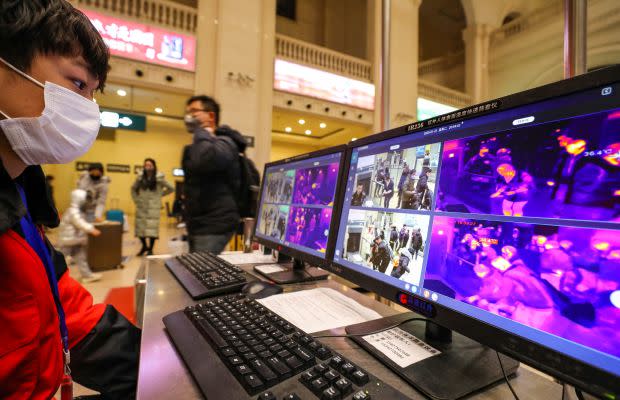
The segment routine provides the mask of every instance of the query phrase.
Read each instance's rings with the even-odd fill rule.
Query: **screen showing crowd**
[[[268,167],[265,174],[256,234],[263,237],[292,247],[311,250],[316,254],[324,257],[327,248],[334,198],[337,184],[341,152],[324,156]]]
[[[460,125],[451,132],[428,137],[429,144],[419,144],[423,136],[420,132],[353,148],[334,262],[382,281],[507,328],[508,320],[514,321],[512,328],[527,336],[546,332],[556,346],[571,345],[576,355],[582,345],[613,357],[620,357],[620,112],[617,108],[599,112],[546,120],[523,127],[511,123],[500,129],[458,131],[460,126],[473,127],[473,123]]]

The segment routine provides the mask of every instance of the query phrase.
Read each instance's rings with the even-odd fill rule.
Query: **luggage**
[[[103,222],[105,223],[94,224],[96,228],[101,231],[101,235],[97,237],[88,234],[87,260],[91,270],[95,272],[100,271],[118,268],[122,268],[122,223],[116,222]]]
[[[118,199],[112,199],[111,202],[112,208],[107,211],[106,214],[106,220],[118,222],[122,224],[124,223],[124,212],[118,207],[118,203],[119,203]]]

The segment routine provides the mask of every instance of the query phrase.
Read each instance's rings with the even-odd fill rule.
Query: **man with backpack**
[[[217,254],[221,252],[238,229],[242,218],[253,216],[258,190],[258,172],[251,161],[244,154],[247,143],[240,133],[225,125],[219,126],[220,106],[213,98],[203,95],[190,97],[186,104],[186,114],[184,119],[187,130],[193,135],[193,142],[184,148],[182,160],[182,164],[185,175],[185,190],[187,225],[190,251],[207,251]]]

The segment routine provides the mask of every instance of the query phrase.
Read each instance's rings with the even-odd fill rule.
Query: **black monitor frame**
[[[302,261],[314,266],[322,268],[328,267],[331,263],[337,237],[337,225],[339,221],[340,211],[336,207],[341,196],[340,190],[343,190],[342,181],[344,170],[347,145],[340,145],[325,149],[296,156],[272,162],[265,164],[259,197],[262,200],[266,182],[266,174],[267,168],[289,163],[332,154],[342,152],[339,162],[339,173],[334,198],[332,210],[332,218],[330,224],[330,235],[328,239],[324,260],[313,254],[284,245],[280,243],[257,236],[256,233],[259,228],[258,217],[255,226],[253,240],[265,246],[291,257],[296,260]]]
[[[424,297],[407,293],[408,296],[418,299],[433,309],[429,318],[440,326],[456,331],[491,348],[523,362],[560,380],[598,396],[604,396],[611,393],[617,396],[620,392],[620,377],[503,329],[489,324],[436,303],[427,301]],[[620,64],[583,75],[461,109],[447,114],[393,129],[363,138],[349,143],[346,155],[346,167],[341,175],[339,205],[343,204],[352,153],[353,149],[369,144],[419,132],[427,129],[498,112],[521,106],[594,88],[620,82]],[[378,294],[397,303],[403,291],[393,286],[334,262],[326,267],[327,270]],[[332,217],[339,223],[342,216],[342,207],[333,207],[339,214]],[[490,110],[473,112],[474,108],[490,104]],[[466,117],[445,117],[455,116],[464,110]],[[336,249],[331,249],[332,256]],[[420,311],[410,307],[414,311]]]

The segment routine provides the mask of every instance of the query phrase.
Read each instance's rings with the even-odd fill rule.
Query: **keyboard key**
[[[370,394],[369,394],[366,392],[361,390],[354,394],[352,399],[355,400],[370,400],[371,398]]]
[[[332,358],[329,363],[331,367],[336,368],[334,369],[339,369],[339,368],[345,361],[342,357],[337,355],[337,356],[332,357]]]
[[[229,362],[233,365],[238,365],[243,364],[243,360],[238,356],[228,357]]]
[[[290,340],[285,343],[284,342],[284,346],[288,348],[290,350],[292,350],[298,347],[298,344],[295,342],[291,340]]]
[[[318,373],[316,374],[322,375],[328,371],[329,369],[329,367],[324,364],[319,364],[314,367],[314,371]]]
[[[222,349],[222,354],[224,357],[228,357],[236,355],[236,353],[232,348],[228,347]]]
[[[276,343],[274,339],[273,338],[269,338],[263,341],[263,345],[268,346],[268,347],[274,345]]]
[[[275,353],[276,353],[282,350],[283,348],[283,346],[277,343],[272,345],[269,348],[269,350]]]
[[[198,322],[199,327],[207,337],[208,337],[212,340],[216,347],[220,349],[228,346],[227,342],[223,339],[217,331],[205,320],[201,318]]]
[[[273,353],[268,350],[265,350],[265,351],[258,353],[258,356],[264,359],[268,358],[273,356]]]
[[[293,350],[293,353],[297,355],[304,363],[314,363],[314,356],[313,356],[306,350],[302,348],[298,348]]]
[[[364,372],[360,370],[355,370],[351,375],[351,379],[356,385],[361,386],[362,386],[369,382],[369,375]]]
[[[321,400],[339,400],[341,399],[341,395],[339,391],[335,388],[331,386],[326,389],[323,392],[321,396]]]
[[[318,378],[311,382],[311,383],[309,387],[310,390],[318,396],[324,390],[328,387],[328,382],[323,378]]]
[[[340,378],[340,374],[339,374],[333,370],[330,370],[324,374],[324,378],[329,382],[332,383]]]
[[[259,395],[257,399],[260,400],[276,400],[276,398],[274,394],[270,391],[269,391]]]
[[[291,374],[291,369],[277,357],[270,357],[267,361],[268,366],[273,370],[280,375],[281,379],[284,378],[288,378]]]
[[[356,370],[356,367],[352,364],[350,362],[346,362],[348,363],[343,364],[340,369],[343,374],[349,377],[350,377],[352,373]]]
[[[318,377],[318,374],[314,371],[312,369],[301,374],[300,381],[303,383],[308,384],[314,380]]]
[[[339,379],[335,382],[335,386],[345,397],[351,390],[352,392],[352,383],[344,377]]]
[[[325,360],[331,357],[332,353],[330,350],[324,347],[320,347],[316,352],[317,358],[318,356],[321,360]]]
[[[242,347],[238,347],[238,352],[243,353],[245,353],[250,352],[250,348],[246,346],[240,346]]]
[[[242,354],[242,356],[246,361],[250,361],[257,358],[257,356],[256,354],[252,352],[250,352]]]
[[[291,354],[289,351],[284,349],[284,350],[279,351],[277,354],[280,358],[285,359],[292,355]]]
[[[258,353],[262,352],[263,351],[267,350],[267,347],[261,344],[253,347],[253,350]]]
[[[307,343],[306,347],[310,349],[311,351],[316,353],[317,349],[320,347],[321,347],[319,343],[315,341],[314,341]]]
[[[277,379],[277,375],[260,359],[250,361],[250,366],[258,373],[259,377],[265,381],[269,385]]]
[[[304,364],[302,362],[298,357],[292,355],[289,357],[285,358],[285,361],[288,366],[294,370],[299,371],[297,370],[303,369]]]
[[[252,371],[247,365],[243,364],[242,365],[238,365],[236,368],[236,370],[240,375],[244,375],[251,374],[252,372]]]
[[[301,400],[301,396],[300,398],[296,393],[292,393],[290,394],[286,394],[288,395],[284,396],[282,400]]]
[[[247,387],[252,391],[257,390],[263,386],[263,383],[261,379],[255,375],[253,374],[249,374],[251,375],[246,375],[244,380]]]

